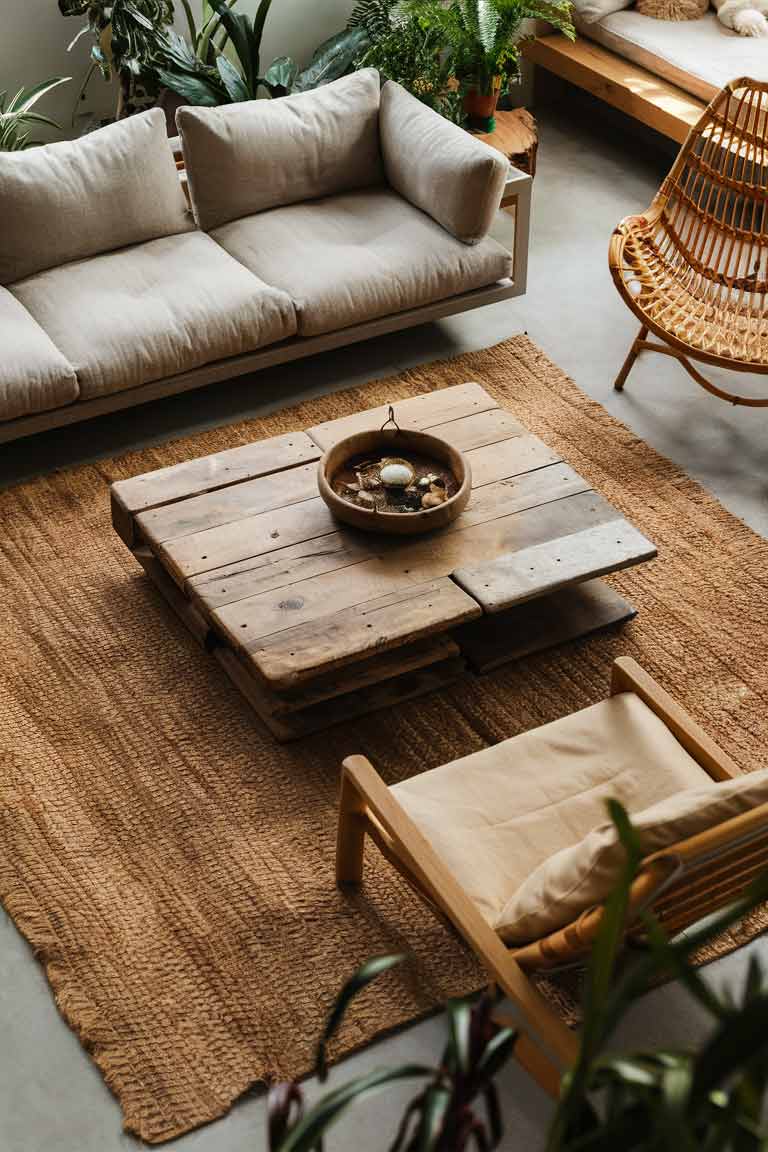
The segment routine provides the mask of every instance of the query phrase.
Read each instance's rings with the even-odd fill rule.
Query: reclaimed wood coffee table
[[[467,510],[449,526],[428,536],[396,538],[363,533],[337,523],[317,493],[317,460],[332,443],[355,431],[379,426],[387,415],[386,406],[184,463],[112,485],[113,526],[199,642],[214,655],[276,737],[285,741],[440,687],[469,672],[484,672],[507,661],[631,618],[635,610],[597,577],[654,558],[656,548],[554,451],[527,430],[475,382],[399,401],[395,409],[400,426],[429,430],[466,452],[473,468],[473,494]]]

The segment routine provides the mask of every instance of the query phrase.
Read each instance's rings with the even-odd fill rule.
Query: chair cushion
[[[475,244],[488,233],[499,207],[510,167],[509,163],[503,155],[426,106],[398,84],[390,81],[382,88],[380,120],[382,151],[387,180],[391,187],[446,228],[451,234],[466,243]]]
[[[612,822],[604,822],[577,844],[562,850],[539,866],[523,883],[501,913],[498,930],[507,942],[533,939],[573,921],[583,910],[603,901],[609,896],[624,863],[625,853]],[[768,774],[767,770],[750,773],[728,781],[685,789],[633,815],[633,822],[645,855],[657,852],[768,802]]]
[[[188,230],[193,227],[167,137],[164,112],[155,109],[118,122],[75,141],[60,142],[20,152],[0,153],[0,283],[8,285],[38,272],[93,255]]]
[[[490,237],[471,247],[459,242],[435,222],[390,189],[379,188],[273,210],[225,225],[211,233],[218,243],[259,277],[289,293],[297,309],[299,330],[304,337],[329,332],[494,283],[511,274],[511,255]]]
[[[177,115],[192,203],[200,227],[207,231],[230,221],[274,207],[379,183],[383,180],[378,127],[380,83],[376,70],[365,69],[315,90],[271,101],[250,101],[217,108],[182,107]]]
[[[296,334],[295,314],[289,296],[262,283],[200,231],[161,239],[38,274],[13,286],[13,293],[45,329],[75,368],[83,398],[105,395],[194,369],[204,364],[245,353]]]
[[[73,368],[35,320],[9,291],[0,288],[0,391],[0,422],[63,406],[77,399],[79,393],[77,379]]]
[[[514,896],[535,868],[565,848],[574,846],[606,819],[605,801],[614,796],[633,814],[688,787],[714,788],[714,783],[638,696],[624,692],[581,711],[394,786],[394,794],[492,926],[506,939],[506,913]]]

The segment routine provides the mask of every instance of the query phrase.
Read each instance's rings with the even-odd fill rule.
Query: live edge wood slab
[[[529,432],[475,382],[405,399],[395,409],[400,426],[431,431],[470,456],[474,488],[468,507],[452,524],[427,536],[395,538],[363,533],[336,522],[317,492],[317,462],[328,446],[356,431],[379,426],[388,415],[385,407],[187,462],[112,485],[113,526],[197,640],[216,658],[278,740],[288,740],[438,688],[471,671],[480,673],[533,652],[629,619],[635,610],[597,577],[654,558],[656,549],[556,453]]]

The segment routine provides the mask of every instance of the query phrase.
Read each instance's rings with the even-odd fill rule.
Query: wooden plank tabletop
[[[297,432],[161,470],[113,486],[114,525],[127,542],[140,545],[146,571],[169,582],[164,592],[200,634],[208,628],[222,647],[222,663],[261,710],[277,717],[300,710],[294,702],[267,693],[303,693],[304,704],[318,716],[323,700],[345,692],[344,685],[360,684],[358,707],[379,679],[392,678],[402,669],[418,672],[433,660],[453,676],[460,661],[447,636],[442,645],[428,640],[528,599],[652,557],[653,546],[555,452],[527,430],[476,382],[407,398],[394,406],[398,424],[436,433],[467,454],[474,488],[466,511],[445,529],[422,537],[393,537],[359,532],[336,522],[317,492],[317,462],[323,451],[350,433],[382,425],[389,414],[386,405]],[[388,654],[402,647],[402,661]]]

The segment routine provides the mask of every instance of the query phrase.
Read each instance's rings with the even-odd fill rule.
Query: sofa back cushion
[[[193,208],[200,227],[207,231],[234,220],[269,209],[383,182],[378,125],[380,93],[379,75],[374,69],[365,69],[315,90],[269,101],[257,100],[216,108],[182,107],[177,114]]]
[[[193,227],[168,141],[165,114],[158,108],[98,130],[76,141],[59,142],[20,152],[0,153],[0,284],[10,284],[43,270],[119,248],[182,232]]]
[[[575,845],[563,849],[552,856],[530,874],[502,912],[497,928],[504,941],[513,944],[535,939],[565,926],[586,910],[603,901],[610,895],[625,862],[625,851],[611,822],[597,827]],[[643,852],[647,855],[664,850],[768,802],[768,768],[708,786],[684,789],[631,816]]]

